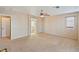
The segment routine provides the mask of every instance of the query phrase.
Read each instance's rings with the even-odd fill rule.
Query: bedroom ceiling
[[[66,13],[76,12],[79,11],[79,6],[60,6],[60,8],[56,8],[56,6],[0,6],[0,12],[9,11],[15,11],[19,12],[17,11],[25,13],[29,13],[36,16],[39,16],[39,14],[42,8],[42,10],[45,10],[43,11],[51,15],[52,17],[52,15],[56,15]]]

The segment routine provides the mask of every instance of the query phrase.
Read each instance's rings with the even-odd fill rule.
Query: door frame
[[[1,18],[1,23],[2,21],[2,17],[6,17],[10,18],[10,41],[11,39],[11,16],[1,15],[0,14]],[[2,24],[0,25],[2,26]],[[2,31],[2,27],[1,28]],[[1,31],[1,33],[2,33],[2,32]]]
[[[31,18],[37,19],[37,18],[30,16],[28,16],[28,30],[27,28],[28,32],[27,33],[29,37],[31,34]],[[38,33],[38,26],[37,28],[38,25],[39,24],[36,25],[37,31]],[[38,24],[38,19],[37,22]]]

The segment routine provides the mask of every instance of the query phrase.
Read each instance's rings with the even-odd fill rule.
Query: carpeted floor
[[[8,49],[9,52],[78,52],[79,50],[79,44],[77,40],[69,39],[70,38],[65,38],[53,35],[51,35],[44,33],[38,33],[40,34],[35,34],[31,36],[27,37],[24,37],[13,40],[10,40],[6,38],[2,40],[0,40],[0,47],[3,48],[4,48],[4,47]]]

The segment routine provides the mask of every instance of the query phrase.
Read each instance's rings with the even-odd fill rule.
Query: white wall
[[[72,13],[68,14],[64,14],[55,16],[50,16],[45,18],[44,21],[45,25],[44,23],[44,32],[51,34],[60,36],[70,38],[75,39],[79,38],[77,36],[78,33],[77,32],[78,28],[77,30],[78,26],[77,28],[77,13]],[[65,17],[67,17],[68,16],[75,16],[75,27],[72,29],[68,29],[66,26],[66,21]]]
[[[43,32],[43,27],[44,29],[43,22],[44,24],[43,20],[44,21],[42,18],[31,15],[31,17],[29,14],[28,20],[28,24],[27,22],[28,26],[28,35],[31,35],[31,24],[30,26],[31,22],[31,18],[35,18],[37,21],[37,33]]]
[[[11,39],[14,39],[22,37],[27,36],[27,25],[28,27],[27,22],[27,14],[19,13],[21,12],[8,11],[4,11],[2,12],[1,10],[0,15],[5,16],[11,16]]]
[[[38,33],[41,32],[43,32],[43,27],[44,29],[43,24],[43,19],[41,18],[36,19],[38,20],[37,23],[38,21],[37,25]]]
[[[18,14],[17,15],[13,15],[12,18],[12,25],[11,23],[12,26],[11,31],[12,29],[11,33],[12,31],[12,39],[14,39],[22,37],[27,36],[27,22],[26,24],[27,20],[27,16],[26,15]]]

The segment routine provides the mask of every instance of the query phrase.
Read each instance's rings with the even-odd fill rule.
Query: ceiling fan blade
[[[45,16],[51,16],[47,13],[44,13]]]

